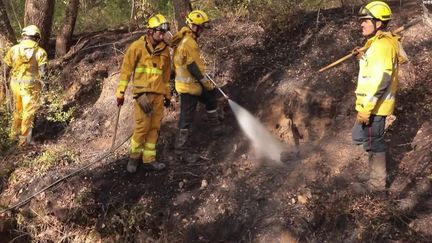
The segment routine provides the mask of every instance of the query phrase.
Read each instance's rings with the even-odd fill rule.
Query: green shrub
[[[53,167],[57,165],[66,165],[72,163],[76,160],[76,156],[74,152],[64,146],[60,145],[50,145],[46,150],[36,157],[31,159],[26,159],[21,163],[20,167],[24,167],[31,168],[33,173],[38,176],[42,176]]]
[[[70,108],[65,108],[64,105],[62,93],[58,90],[53,90],[49,92],[45,94],[44,93],[43,99],[49,101],[44,103],[49,105],[48,106],[48,112],[46,118],[48,121],[55,122],[59,122],[66,126],[67,125],[74,120],[74,115],[77,108],[76,106],[68,107]]]

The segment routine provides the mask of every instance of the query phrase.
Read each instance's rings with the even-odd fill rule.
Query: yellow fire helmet
[[[186,18],[186,22],[188,25],[193,24],[206,28],[208,28],[210,27],[209,22],[210,21],[208,15],[204,12],[200,10],[194,10],[188,14]]]
[[[364,19],[376,19],[382,21],[388,21],[392,19],[392,12],[388,4],[382,1],[372,1],[366,5],[361,8],[359,12],[359,18]]]
[[[40,39],[41,33],[38,27],[34,25],[30,25],[28,26],[24,28],[23,27],[22,34],[24,36],[30,36],[39,37]]]
[[[162,15],[160,14],[156,14],[149,18],[147,25],[147,28],[152,29],[154,29],[158,31],[169,31],[170,27],[169,28],[169,23],[166,18]]]

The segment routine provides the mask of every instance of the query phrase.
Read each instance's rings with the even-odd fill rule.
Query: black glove
[[[171,106],[171,100],[170,99],[165,97],[164,100],[163,104],[165,108],[167,108]]]

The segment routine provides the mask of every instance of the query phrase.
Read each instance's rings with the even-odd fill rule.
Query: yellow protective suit
[[[387,32],[378,31],[376,35],[368,40],[365,46],[367,50],[360,60],[360,67],[356,92],[356,111],[366,114],[372,114],[382,116],[386,116],[392,114],[395,104],[395,98],[398,82],[398,65],[406,61],[407,57],[399,41],[399,37]]]
[[[47,54],[45,50],[38,46],[38,43],[32,40],[26,39],[9,49],[4,59],[4,62],[11,67],[11,79],[10,84],[15,104],[15,108],[13,114],[13,119],[11,133],[11,137],[15,139],[18,135],[19,145],[24,145],[31,141],[31,133],[34,121],[35,114],[40,105],[39,100],[41,88],[40,77],[41,79],[39,70],[42,65],[47,65]]]
[[[135,99],[134,104],[134,112],[135,126],[133,135],[131,140],[130,157],[136,159],[142,157],[144,163],[148,163],[153,162],[156,158],[156,145],[163,115],[163,105],[164,97],[169,98],[171,97],[169,84],[170,68],[171,63],[169,50],[166,44],[162,42],[154,48],[147,36],[145,36],[132,43],[130,47],[126,51],[121,68],[119,83],[117,87],[116,96],[119,98],[123,98],[130,79],[133,73],[132,85],[134,98],[144,93],[152,105],[152,112],[148,114],[144,113]]]
[[[200,84],[187,69],[187,65],[188,65],[194,62],[196,63],[200,71],[204,76],[205,72],[205,65],[203,60],[201,57],[200,49],[196,40],[196,35],[187,27],[183,27],[173,38],[173,46],[175,46],[174,55],[173,59],[175,70],[176,75],[175,80],[175,88],[178,93],[185,93],[198,96],[202,94],[202,85],[206,88],[206,89],[210,90],[214,89],[214,85],[208,80],[204,80],[203,85]]]

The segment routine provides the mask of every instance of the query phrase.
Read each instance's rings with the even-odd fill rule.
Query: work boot
[[[208,123],[211,127],[211,134],[213,137],[217,137],[222,134],[223,130],[221,123],[219,119],[218,112],[213,112],[211,113],[207,112],[207,121]]]
[[[183,153],[185,148],[184,147],[186,143],[189,133],[189,129],[179,129],[175,142],[174,146],[175,148],[175,153],[178,155]]]
[[[18,136],[18,146],[22,147],[26,146],[30,146],[31,147],[35,145],[37,145],[36,144],[33,139],[32,134],[32,130],[31,128],[26,136],[21,136],[23,135]]]
[[[31,147],[36,145],[37,144],[33,141],[35,140],[27,140],[29,139],[22,140],[24,139],[19,139],[18,142],[18,146],[21,147]]]
[[[143,163],[143,167],[144,169],[148,170],[157,171],[162,170],[167,166],[164,163],[158,162],[155,160],[154,161],[146,162]]]
[[[369,161],[370,177],[367,183],[368,189],[371,191],[383,191],[385,190],[386,180],[386,152],[381,152],[377,153],[371,153],[369,157]]]
[[[141,160],[138,158],[129,158],[129,160],[127,166],[127,171],[130,173],[135,173],[137,170],[137,168]]]
[[[212,112],[207,112],[207,121],[210,126],[215,126],[220,125],[219,117],[218,116],[218,112],[216,111]]]

